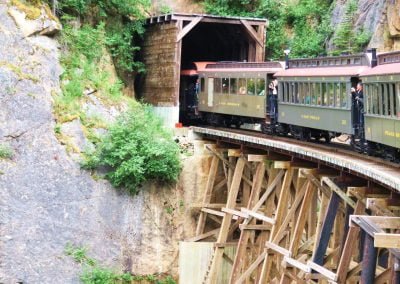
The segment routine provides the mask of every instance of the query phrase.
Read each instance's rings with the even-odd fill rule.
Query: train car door
[[[208,78],[208,100],[207,98],[208,103],[208,107],[213,107],[214,84],[214,78]]]

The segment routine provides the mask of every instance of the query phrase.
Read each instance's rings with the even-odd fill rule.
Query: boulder
[[[62,29],[60,22],[50,14],[49,9],[44,6],[40,7],[40,16],[35,19],[29,19],[24,11],[20,10],[16,7],[10,6],[8,13],[12,16],[15,22],[22,32],[26,38],[35,35],[53,36]]]

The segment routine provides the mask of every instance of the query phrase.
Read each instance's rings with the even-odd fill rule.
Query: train
[[[223,62],[193,63],[192,71],[184,70],[182,75],[189,76],[194,88],[181,100],[182,110],[190,124],[200,123],[215,126],[234,127],[239,128],[246,124],[260,125],[260,130],[264,133],[272,135],[287,136],[300,140],[330,143],[333,138],[347,137],[351,146],[357,152],[379,157],[399,163],[400,159],[400,51],[379,54],[373,49],[368,52],[360,54],[297,59],[289,59],[284,62]],[[356,88],[362,89],[362,94],[358,97]],[[271,88],[271,84],[276,84],[276,93]]]

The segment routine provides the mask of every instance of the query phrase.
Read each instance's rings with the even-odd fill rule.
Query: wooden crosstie
[[[214,145],[205,145],[212,154],[210,169],[202,203],[194,206],[199,212],[196,234],[190,241],[214,241],[214,250],[202,283],[219,284],[223,278],[227,283],[394,283],[399,283],[400,231],[400,206],[397,195],[379,186],[328,168],[322,168],[316,164],[287,157],[273,153],[251,154],[239,149],[220,148]],[[223,277],[219,274],[223,262],[227,262],[231,268],[230,275]],[[236,246],[235,258],[231,259],[223,251],[228,246]]]

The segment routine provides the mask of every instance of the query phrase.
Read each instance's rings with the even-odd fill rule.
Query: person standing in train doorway
[[[268,93],[268,103],[269,107],[268,111],[270,115],[271,118],[275,118],[277,113],[277,105],[278,85],[278,81],[275,77],[271,82],[268,87],[269,92]]]
[[[357,125],[359,130],[363,129],[364,123],[364,114],[363,93],[363,86],[362,82],[358,82],[356,88],[351,88],[352,101],[353,107],[353,120]]]

